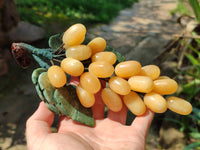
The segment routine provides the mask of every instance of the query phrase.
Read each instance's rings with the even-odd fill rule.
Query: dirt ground
[[[13,66],[10,66],[8,74],[0,77],[0,112],[0,149],[12,149],[13,145],[17,150],[19,145],[21,150],[26,149],[25,146],[21,146],[26,144],[24,133],[26,121],[29,116],[34,112],[38,105],[40,101],[38,97],[34,88],[34,86],[31,81],[31,74],[32,70],[31,69],[25,70],[16,65],[15,63],[15,66],[13,61]]]

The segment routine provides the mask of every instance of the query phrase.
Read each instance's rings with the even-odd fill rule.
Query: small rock
[[[171,127],[169,128],[161,128],[160,133],[160,143],[163,147],[167,149],[169,148],[173,148],[173,150],[178,149],[176,150],[180,150],[184,148],[185,144],[184,137],[184,133],[177,130],[177,129]]]
[[[144,65],[152,63],[152,62],[157,55],[161,52],[163,48],[162,46],[166,44],[166,40],[156,37],[148,37],[146,38],[138,44],[138,46],[134,48],[134,51],[132,51],[126,56],[127,60],[132,59],[136,60],[140,62],[141,62],[142,65]]]
[[[21,21],[21,22],[18,23],[17,27],[13,28],[8,34],[9,37],[11,41],[19,42],[23,41],[24,42],[31,42],[39,40],[43,38],[44,38],[45,34],[45,30],[40,27],[30,24],[31,23]]]
[[[12,142],[12,138],[8,137],[4,138],[0,138],[0,148],[3,150],[4,148],[4,150],[8,148],[11,144]]]

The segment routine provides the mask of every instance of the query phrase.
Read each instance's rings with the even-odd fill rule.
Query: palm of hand
[[[96,127],[89,127],[75,123],[71,119],[64,117],[60,120],[60,122],[57,133],[51,133],[50,127],[53,122],[53,113],[49,111],[46,107],[42,101],[37,111],[31,116],[27,122],[27,127],[26,131],[27,139],[27,145],[29,150],[61,150],[65,149],[76,150],[88,150],[92,149],[99,150],[112,150],[110,149],[119,150],[131,150],[129,149],[141,150],[145,149],[145,137],[151,122],[153,118],[153,113],[148,110],[144,116],[136,117],[131,126],[122,125],[126,122],[125,121],[127,112],[127,108],[124,107],[121,112],[115,113],[111,111],[108,112],[108,118],[103,118],[103,113],[100,113],[100,109],[93,109],[94,115],[96,119]]]

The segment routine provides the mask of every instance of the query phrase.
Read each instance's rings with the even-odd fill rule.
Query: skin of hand
[[[127,108],[125,104],[120,112],[112,112],[110,109],[106,118],[104,118],[104,110],[105,106],[102,100],[99,92],[95,94],[96,102],[92,108],[93,112],[93,116],[96,121],[94,127],[89,127],[75,122],[69,118],[65,116],[60,117],[59,125],[56,133],[52,133],[50,128],[54,120],[54,114],[45,106],[44,102],[41,102],[38,108],[32,116],[27,120],[26,127],[27,149],[30,150],[145,150],[145,141],[147,133],[154,116],[154,113],[147,109],[144,115],[138,116],[136,117],[130,126],[125,125],[127,114]]]

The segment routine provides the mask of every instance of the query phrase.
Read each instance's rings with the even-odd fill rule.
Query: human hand
[[[53,122],[54,118],[54,114],[45,106],[44,102],[41,102],[38,108],[34,114],[27,120],[26,129],[27,144],[28,150],[63,150],[67,149],[72,150],[88,150],[92,149],[99,150],[131,150],[145,150],[145,138],[154,115],[155,114],[148,109],[144,115],[136,117],[130,126],[125,125],[127,113],[127,109],[124,105],[120,112],[116,112],[108,111],[107,118],[104,118],[104,105],[101,99],[100,93],[96,93],[96,103],[92,108],[94,117],[96,121],[95,127],[90,127],[76,123],[67,117],[60,117],[57,133],[52,133],[50,128]]]

